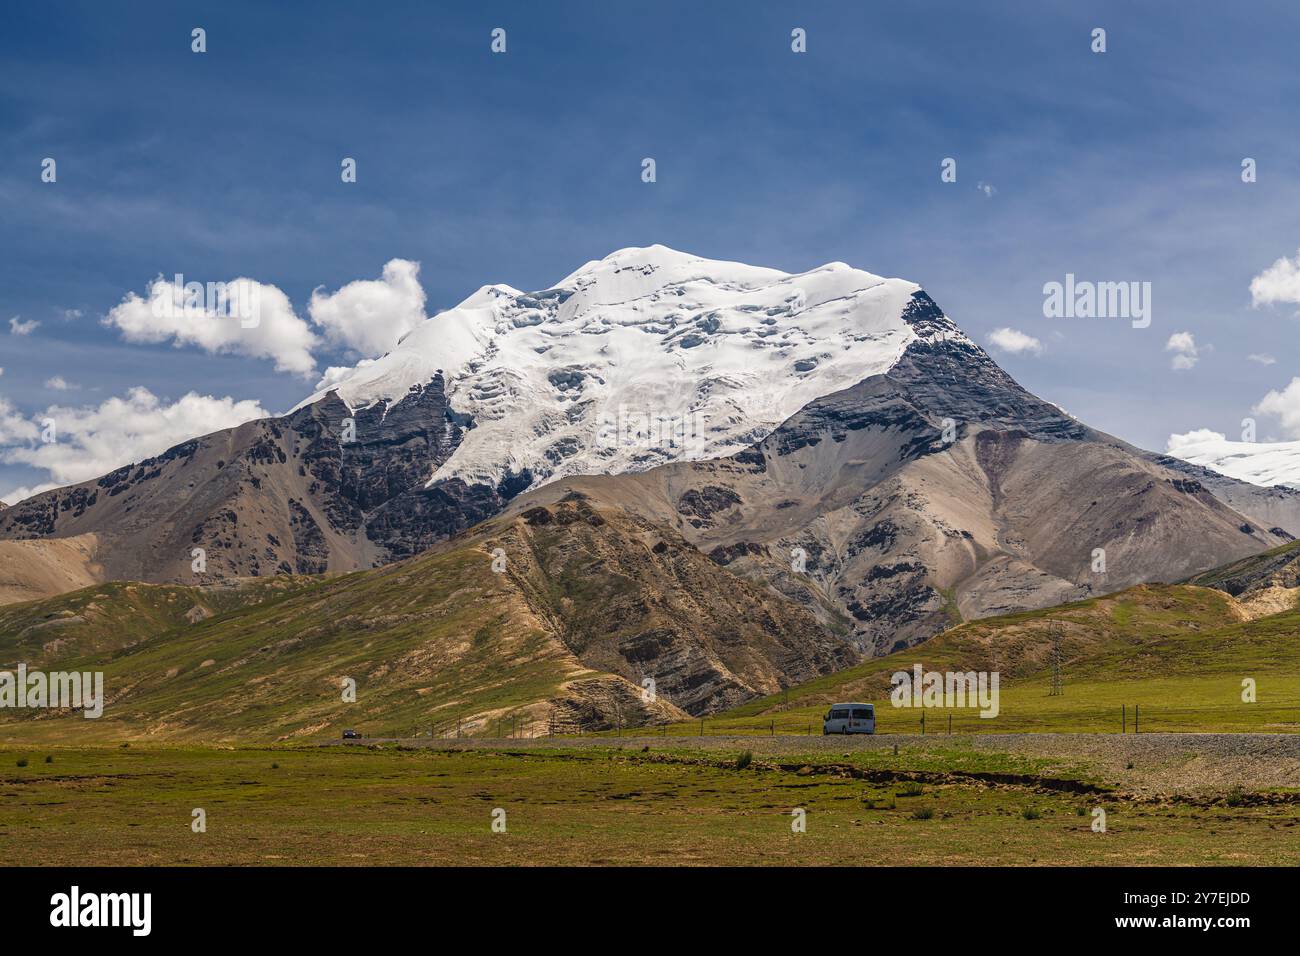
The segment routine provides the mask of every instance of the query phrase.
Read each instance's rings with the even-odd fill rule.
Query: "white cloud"
[[[53,486],[72,484],[98,477],[114,469],[158,454],[183,441],[270,415],[257,401],[199,395],[191,392],[169,405],[144,387],[134,387],[123,397],[113,397],[96,406],[68,407],[52,406],[28,419],[16,413],[8,402],[0,397],[0,461],[30,466],[47,472]],[[43,420],[53,420],[58,441],[46,444],[40,441]],[[20,488],[5,497],[12,498]]]
[[[1295,377],[1281,390],[1270,390],[1253,409],[1254,413],[1270,415],[1277,417],[1288,435],[1293,438],[1300,438],[1300,377]]]
[[[1038,354],[1042,352],[1042,344],[1038,339],[1018,330],[1006,327],[996,329],[988,335],[988,341],[992,346],[1000,351],[1011,354]]]
[[[83,315],[82,310],[73,308],[75,309],[67,309],[63,310],[63,315],[65,319],[70,321],[78,319]]]
[[[307,378],[315,373],[315,360],[310,352],[320,341],[303,319],[296,315],[287,296],[279,288],[240,277],[225,284],[228,296],[187,295],[185,286],[160,277],[151,284],[145,299],[131,292],[106,317],[103,324],[118,327],[127,341],[156,343],[170,340],[177,346],[194,345],[210,353],[223,353],[273,359],[277,371],[287,371]]]
[[[1199,360],[1200,347],[1196,344],[1193,333],[1184,331],[1173,333],[1166,342],[1165,350],[1174,353],[1170,366],[1175,370],[1187,370],[1193,368]]]
[[[1257,307],[1263,304],[1285,303],[1300,304],[1300,251],[1294,259],[1280,258],[1269,267],[1253,278],[1250,284],[1253,305]]]
[[[332,294],[323,293],[320,287],[313,292],[308,310],[313,322],[322,329],[331,342],[347,347],[367,358],[379,357],[392,349],[400,338],[424,321],[425,293],[418,280],[419,262],[394,258],[384,265],[381,279],[353,281]]]
[[[1226,440],[1226,435],[1209,429],[1202,428],[1179,434],[1171,434],[1168,439],[1166,449],[1167,453],[1176,457],[1185,457],[1207,447],[1214,447],[1222,445]]]
[[[314,392],[320,392],[331,388],[346,380],[356,371],[375,363],[375,359],[362,359],[354,366],[332,366],[326,369],[325,373],[315,386]]]
[[[44,382],[46,389],[65,391],[78,388],[79,386],[69,383],[61,376],[54,376]]]
[[[1254,353],[1247,356],[1248,360],[1267,366],[1275,364],[1277,360],[1272,355],[1264,353]]]
[[[17,411],[9,400],[0,395],[0,447],[10,444],[37,440],[39,436],[39,428]]]
[[[997,189],[990,184],[981,181],[976,185],[977,190],[983,193],[986,197],[990,198],[997,193]]]
[[[52,489],[59,487],[56,483],[44,483],[32,487],[20,486],[0,496],[0,501],[7,505],[11,506],[25,499]]]
[[[29,320],[25,322],[20,321],[20,316],[14,316],[9,319],[10,333],[14,335],[23,336],[30,335],[41,323],[36,320]]]

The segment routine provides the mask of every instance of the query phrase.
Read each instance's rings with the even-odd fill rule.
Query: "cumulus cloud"
[[[1247,356],[1248,360],[1267,366],[1275,364],[1277,360],[1272,355],[1264,353],[1254,353]]]
[[[1173,333],[1166,342],[1165,350],[1174,353],[1171,362],[1171,367],[1175,370],[1188,370],[1194,367],[1199,360],[1201,348],[1196,344],[1193,333],[1183,331]]]
[[[1253,278],[1250,284],[1252,304],[1257,307],[1264,304],[1289,303],[1300,304],[1300,251],[1293,259],[1282,257]]]
[[[381,278],[377,280],[355,280],[329,295],[318,288],[313,292],[308,310],[312,320],[324,333],[330,342],[350,349],[367,358],[379,357],[392,349],[400,338],[425,320],[425,293],[418,279],[419,263],[402,259],[392,259],[383,268]]]
[[[44,384],[47,389],[66,391],[79,387],[70,383],[61,376],[56,375],[46,380]]]
[[[1300,377],[1294,377],[1282,390],[1270,390],[1252,410],[1257,414],[1271,415],[1278,418],[1283,428],[1290,438],[1300,438]]]
[[[132,292],[110,311],[103,324],[118,328],[127,341],[153,343],[171,341],[178,347],[195,346],[213,354],[234,354],[274,360],[276,370],[309,377],[316,373],[312,350],[321,342],[307,323],[295,313],[289,299],[279,288],[241,277],[208,289],[195,283],[186,285],[160,277],[151,284],[144,298]]]
[[[997,350],[1011,354],[1040,354],[1043,348],[1039,339],[1018,330],[1007,327],[1002,327],[995,330],[988,335],[988,341]]]
[[[375,359],[362,359],[354,366],[332,366],[327,369],[314,388],[313,392],[318,392],[330,389],[351,377],[354,372],[358,370],[374,364]]]
[[[4,397],[0,395],[0,447],[20,442],[36,441],[39,436],[39,428],[32,422],[28,420]]]
[[[30,335],[41,323],[36,320],[20,321],[20,316],[14,316],[9,319],[10,330],[10,334],[21,336]]]
[[[0,497],[0,501],[7,505],[11,506],[27,498],[58,487],[58,485],[51,483],[45,483],[34,486],[18,486]]]
[[[1197,451],[1203,450],[1208,446],[1213,447],[1220,446],[1227,440],[1225,434],[1208,429],[1202,428],[1179,434],[1171,434],[1167,440],[1166,452],[1170,455],[1177,457],[1184,457]]]
[[[245,278],[207,285],[157,278],[142,296],[132,292],[108,313],[103,324],[117,328],[128,342],[172,342],[176,347],[193,346],[213,354],[236,354],[274,360],[276,369],[308,377],[317,373],[314,351],[327,343],[367,358],[379,357],[392,349],[402,337],[425,320],[425,293],[418,280],[419,262],[393,258],[383,268],[381,278],[352,281],[331,294],[319,286],[312,294],[308,307],[310,323],[296,314],[288,297],[277,287]],[[13,334],[28,334],[39,322],[19,323],[17,316],[10,321]]]
[[[270,415],[257,401],[213,397],[191,392],[174,402],[168,403],[143,387],[135,387],[122,397],[113,397],[100,404],[77,407],[53,406],[29,418],[18,413],[8,401],[0,396],[0,462],[26,465],[45,471],[51,480],[36,490],[81,482],[159,453],[183,441]],[[41,440],[46,420],[52,421],[57,442],[47,443]],[[4,499],[13,500],[34,490],[27,488],[11,491]]]

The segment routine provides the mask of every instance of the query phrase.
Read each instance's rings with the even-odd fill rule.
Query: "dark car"
[[[361,739],[361,734],[351,729],[345,729],[342,735],[343,739],[347,740],[352,739]]]

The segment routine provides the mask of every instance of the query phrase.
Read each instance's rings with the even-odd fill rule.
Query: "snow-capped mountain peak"
[[[441,372],[450,408],[474,421],[459,446],[429,481],[459,477],[470,483],[499,484],[505,476],[527,474],[533,486],[568,475],[635,472],[673,460],[725,457],[762,438],[809,402],[892,368],[909,344],[936,331],[931,325],[907,320],[919,286],[833,263],[799,274],[698,257],[657,245],[622,249],[586,264],[548,289],[526,293],[501,284],[482,287],[455,307],[427,319],[385,356],[349,370],[333,369],[304,406],[334,391],[353,409],[397,402]],[[944,335],[966,338],[945,320]]]

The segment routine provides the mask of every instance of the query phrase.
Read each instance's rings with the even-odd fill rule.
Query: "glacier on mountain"
[[[908,309],[921,287],[900,279],[885,278],[836,262],[799,274],[698,257],[657,246],[624,249],[585,265],[546,290],[525,293],[504,284],[484,286],[455,307],[426,319],[385,356],[349,369],[332,368],[305,406],[333,391],[353,410],[382,403],[390,407],[441,374],[450,408],[474,422],[458,448],[429,479],[498,485],[509,474],[527,476],[533,486],[570,475],[638,472],[674,460],[702,460],[728,456],[763,438],[807,403],[889,370],[913,341],[930,336],[965,338],[952,324],[909,323]]]
[[[1172,456],[1213,470],[1229,477],[1261,486],[1284,485],[1300,489],[1300,441],[1284,442],[1249,442],[1228,440],[1225,435],[1208,429],[1200,429],[1188,433],[1171,435],[1167,445],[1167,453]]]

